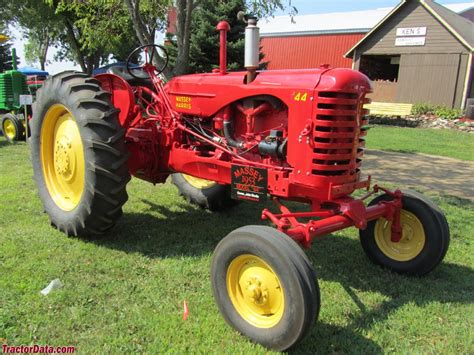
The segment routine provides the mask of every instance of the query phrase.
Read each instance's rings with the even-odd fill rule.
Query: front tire
[[[402,207],[400,218],[402,227],[402,236],[399,242],[391,242],[391,222],[382,217],[369,223],[366,229],[359,232],[362,246],[369,259],[376,264],[402,274],[421,276],[428,273],[441,263],[448,249],[450,240],[448,224],[443,213],[432,201],[421,195],[410,191],[403,194]],[[385,194],[377,197],[369,203],[369,206],[375,205],[383,201],[389,201],[393,199]]]
[[[320,294],[315,273],[307,257],[298,245],[285,234],[269,227],[259,226],[246,226],[233,231],[220,242],[214,251],[211,269],[212,286],[215,300],[223,316],[228,324],[254,341],[274,350],[283,351],[300,341],[308,334],[319,314],[320,302]]]
[[[25,134],[24,128],[20,120],[14,115],[10,113],[6,113],[8,114],[3,115],[1,120],[1,124],[2,130],[4,136],[8,142],[13,144],[23,139]]]
[[[127,166],[128,153],[124,141],[124,130],[119,124],[116,110],[110,102],[110,94],[102,90],[98,81],[82,73],[72,72],[64,72],[46,80],[43,86],[38,92],[33,111],[34,116],[31,122],[31,147],[34,176],[44,208],[50,219],[52,225],[68,235],[81,236],[97,236],[102,235],[113,226],[122,214],[122,206],[127,201],[126,185],[130,178]]]

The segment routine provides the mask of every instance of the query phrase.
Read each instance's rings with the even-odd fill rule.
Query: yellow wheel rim
[[[209,180],[199,178],[191,176],[192,175],[182,174],[183,177],[189,184],[198,189],[204,189],[209,188],[215,185],[217,183],[216,182]]]
[[[402,236],[399,242],[391,242],[391,228],[392,222],[382,218],[377,221],[375,227],[375,241],[382,252],[388,257],[397,261],[408,261],[413,259],[420,254],[425,244],[426,236],[421,221],[412,213],[405,210],[402,210],[400,214],[400,218],[402,229]]]
[[[234,307],[241,317],[254,326],[258,328],[270,328],[276,325],[282,318],[284,311],[285,304],[284,299],[284,291],[278,276],[268,264],[260,258],[254,255],[246,254],[239,256],[232,261],[227,270],[226,282],[228,293]]]
[[[3,131],[5,135],[9,140],[13,140],[15,139],[17,135],[17,131],[15,126],[13,122],[9,119],[8,118],[4,120],[3,125]]]
[[[41,158],[44,177],[47,188],[51,197],[58,207],[66,211],[71,211],[78,205],[83,194],[85,182],[85,164],[83,146],[78,126],[71,112],[64,105],[56,104],[51,107],[46,113],[41,130],[40,143]]]

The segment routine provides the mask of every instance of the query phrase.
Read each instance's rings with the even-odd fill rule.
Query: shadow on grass
[[[225,212],[213,213],[187,204],[180,197],[176,196],[176,204],[180,209],[179,213],[145,199],[141,199],[149,208],[143,213],[132,213],[124,214],[116,227],[112,231],[111,235],[91,242],[127,252],[138,252],[148,257],[157,258],[180,256],[199,256],[205,254],[211,254],[217,243],[231,231],[244,225],[253,224],[263,224],[259,218],[261,212],[256,205],[241,204]]]
[[[339,235],[315,240],[313,248],[307,252],[320,280],[331,281],[340,284],[360,311],[350,314],[348,326],[344,327],[318,322],[308,337],[292,351],[298,353],[307,353],[309,349],[317,349],[322,352],[350,352],[381,353],[382,349],[373,341],[363,336],[363,332],[370,330],[373,324],[387,319],[391,313],[408,304],[423,305],[432,302],[472,303],[474,269],[454,264],[444,263],[426,277],[420,278],[407,277],[388,272],[370,263],[364,254],[357,239]],[[115,229],[113,236],[93,242],[99,245],[132,253],[137,252],[152,258],[210,255],[219,241],[231,231],[244,225],[261,224],[260,215],[261,209],[267,206],[244,203],[226,212],[212,213],[196,208],[185,203],[176,196],[180,211],[176,212],[148,200],[141,200],[150,207],[143,213],[125,214]],[[365,305],[357,294],[366,292],[383,294],[389,299],[374,307]],[[450,204],[470,208],[474,207],[470,201],[454,197],[445,197]],[[332,306],[324,302],[324,289],[322,293],[322,307]]]
[[[320,280],[330,281],[339,283],[360,311],[349,314],[349,325],[340,330],[336,328],[328,335],[326,325],[317,324],[310,336],[293,350],[297,353],[303,353],[316,342],[322,351],[351,352],[378,353],[382,351],[363,342],[369,340],[360,336],[360,332],[369,331],[374,324],[384,321],[403,306],[410,304],[421,306],[434,302],[447,303],[459,303],[464,304],[473,303],[474,286],[471,282],[474,278],[474,270],[468,267],[444,262],[437,267],[433,272],[421,278],[402,276],[383,269],[370,263],[363,253],[358,241],[344,236],[328,236],[317,242],[308,253]],[[389,299],[375,306],[366,306],[358,294],[377,293],[385,296]],[[324,289],[322,295],[322,307],[331,307],[324,303]],[[357,335],[352,339],[346,337],[352,333]]]
[[[9,146],[12,144],[8,142],[7,142],[3,136],[0,136],[0,148],[5,146]]]

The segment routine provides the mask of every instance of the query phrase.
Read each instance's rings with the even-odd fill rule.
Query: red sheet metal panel
[[[344,58],[344,54],[360,40],[364,37],[365,33],[352,33],[350,34],[338,34],[316,35],[300,36],[278,37],[265,37],[261,39],[262,50],[265,55],[264,60],[269,62],[268,69],[293,69],[316,68],[323,64],[329,64],[333,67],[352,68],[352,60]]]

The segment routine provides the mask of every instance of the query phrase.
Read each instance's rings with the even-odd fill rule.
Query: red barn
[[[345,67],[350,68],[353,64],[352,59],[344,57],[345,53],[359,42],[371,29],[388,15],[393,8],[389,7],[371,10],[304,15],[297,15],[293,19],[289,16],[279,16],[267,19],[261,19],[259,23],[261,38],[262,51],[265,55],[264,61],[269,62],[268,69],[314,68],[324,64],[329,64],[333,67]],[[458,13],[465,12],[464,16],[468,17],[472,8],[472,2],[457,3],[444,6]]]
[[[316,68],[323,64],[329,64],[333,67],[352,67],[352,60],[344,57],[346,51],[360,41],[370,30],[376,24],[390,12],[392,8],[382,8],[373,10],[348,12],[339,12],[322,14],[300,15],[294,17],[286,16],[280,16],[259,21],[261,36],[262,51],[265,55],[264,61],[269,61],[268,69]]]

